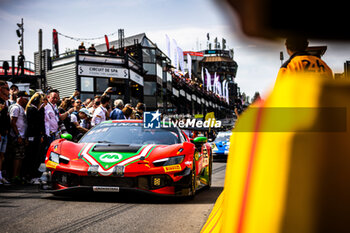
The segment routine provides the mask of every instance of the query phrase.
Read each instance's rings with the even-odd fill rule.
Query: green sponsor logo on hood
[[[104,154],[103,154],[99,156],[99,160],[102,162],[109,163],[113,163],[117,162],[123,158],[121,154],[117,153],[106,153]]]
[[[94,146],[89,150],[88,154],[92,157],[100,164],[103,169],[108,169],[119,163],[140,153],[141,149],[145,146],[143,146],[135,153],[136,152],[115,152],[107,151],[101,152],[93,151]]]

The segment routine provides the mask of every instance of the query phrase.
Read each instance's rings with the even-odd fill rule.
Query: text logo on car
[[[113,163],[118,161],[122,159],[122,155],[121,155],[117,153],[105,153],[107,154],[102,154],[99,158],[100,161],[107,163]]]
[[[161,118],[160,120],[161,112],[160,114],[158,109],[156,112],[144,112],[144,117],[143,121],[144,125],[144,128],[160,128],[161,126]]]

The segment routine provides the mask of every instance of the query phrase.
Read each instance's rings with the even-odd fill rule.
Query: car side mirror
[[[201,137],[197,137],[193,139],[193,143],[198,144],[202,144],[207,142],[207,137],[203,137],[199,136]]]
[[[63,139],[70,140],[71,142],[72,138],[72,135],[68,133],[63,133],[65,134],[61,134],[61,138]]]

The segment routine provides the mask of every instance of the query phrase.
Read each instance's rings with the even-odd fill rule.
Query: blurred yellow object
[[[348,109],[350,109],[350,82],[324,79],[307,74],[296,77],[287,77],[279,82],[265,102],[257,103],[242,114],[230,139],[230,149],[227,163],[224,190],[217,201],[201,232],[258,233],[295,232],[302,233],[331,232],[349,232],[350,194],[350,135],[347,128],[349,124]]]

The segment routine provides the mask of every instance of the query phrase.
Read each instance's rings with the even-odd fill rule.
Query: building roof
[[[207,56],[203,58],[202,62],[230,62],[234,63],[234,61],[228,57],[220,56]]]
[[[136,43],[140,44],[145,47],[151,47],[156,48],[156,45],[148,39],[145,33],[141,33],[139,34],[124,38],[124,47],[126,47],[134,45]],[[102,52],[107,50],[106,48],[106,44],[104,43],[96,46],[95,45],[96,50]],[[119,40],[109,41],[110,48],[113,44],[115,47],[115,48],[119,48]]]

